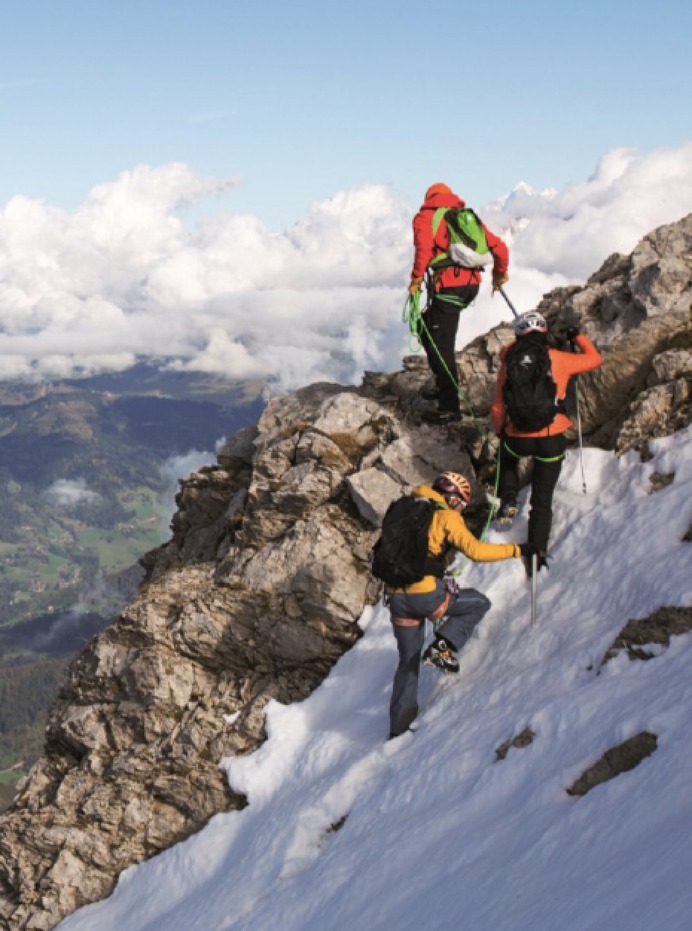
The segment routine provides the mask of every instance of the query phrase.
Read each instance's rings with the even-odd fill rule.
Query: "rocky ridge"
[[[0,928],[49,929],[77,907],[110,894],[120,872],[199,830],[214,813],[244,807],[246,800],[230,790],[218,763],[222,757],[251,752],[265,739],[263,709],[270,698],[286,703],[304,698],[324,679],[335,662],[359,638],[358,617],[380,594],[368,571],[368,555],[387,504],[403,490],[451,467],[475,477],[470,523],[478,528],[483,520],[495,441],[485,428],[502,345],[511,339],[511,327],[503,324],[459,353],[460,383],[473,414],[447,430],[420,425],[418,393],[429,375],[421,357],[407,359],[400,373],[367,373],[357,389],[320,383],[271,402],[257,424],[234,435],[219,453],[218,462],[183,479],[169,543],[143,558],[147,578],[117,622],[95,637],[73,662],[47,724],[45,753],[24,781],[11,808],[0,819]],[[605,359],[600,369],[579,378],[579,406],[585,442],[622,452],[635,448],[646,456],[647,441],[690,423],[692,358],[692,220],[691,216],[647,235],[630,256],[611,256],[583,287],[553,290],[539,305],[555,332],[576,321],[595,340]]]

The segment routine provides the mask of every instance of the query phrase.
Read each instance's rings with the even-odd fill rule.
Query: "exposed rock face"
[[[632,448],[642,449],[649,437],[669,434],[689,422],[692,403],[692,220],[691,215],[676,224],[659,228],[643,239],[630,257],[612,256],[588,282],[584,289],[571,295],[554,316],[557,324],[575,314],[605,354],[605,364],[593,374],[585,390],[585,404],[590,423],[597,424],[594,441],[622,452]],[[553,302],[549,296],[544,303],[550,306]]]
[[[644,238],[630,256],[612,255],[582,288],[561,288],[547,294],[537,308],[546,317],[554,335],[575,322],[595,341],[605,360],[595,372],[579,376],[579,407],[584,433],[592,444],[622,452],[632,449],[643,451],[649,438],[667,435],[689,423],[692,415],[692,214],[677,223],[659,228]],[[477,340],[463,353],[461,368],[468,397],[478,416],[486,414],[492,400],[497,364],[496,347],[513,339],[510,325],[498,328]]]
[[[144,557],[147,577],[134,601],[116,623],[94,638],[73,663],[48,723],[45,753],[24,782],[13,805],[0,822],[0,927],[49,929],[73,909],[110,893],[119,872],[198,830],[216,812],[242,807],[246,801],[230,791],[218,763],[222,757],[252,750],[264,739],[263,708],[271,698],[287,703],[306,697],[324,678],[335,661],[361,635],[356,620],[378,593],[366,566],[376,527],[391,497],[403,487],[431,479],[450,464],[471,471],[467,455],[452,451],[432,427],[421,433],[364,391],[318,384],[270,404],[256,427],[236,434],[219,454],[219,463],[183,480],[170,543]]]
[[[448,430],[418,425],[418,392],[429,376],[423,359],[409,359],[398,374],[368,373],[358,390],[320,383],[270,403],[257,425],[236,434],[219,454],[218,462],[182,480],[171,542],[142,559],[148,574],[136,598],[116,623],[93,639],[74,661],[48,722],[45,752],[22,785],[13,806],[0,819],[0,928],[49,929],[75,908],[109,894],[121,870],[160,851],[196,831],[216,812],[242,807],[246,801],[229,790],[218,764],[221,757],[253,751],[264,738],[264,707],[271,698],[287,703],[307,696],[360,635],[356,620],[379,593],[368,571],[368,556],[387,504],[403,490],[452,467],[473,477],[475,516],[480,521],[486,501],[482,479],[492,472],[493,441],[484,422],[492,399],[500,347],[512,338],[511,326],[502,325],[459,354],[462,386],[475,416]],[[580,408],[585,435],[594,442],[621,450],[646,447],[646,440],[690,423],[692,217],[648,235],[630,257],[612,256],[584,287],[554,291],[539,305],[556,329],[577,319],[602,350],[606,363],[596,372],[580,377]],[[467,512],[474,527],[474,506]]]

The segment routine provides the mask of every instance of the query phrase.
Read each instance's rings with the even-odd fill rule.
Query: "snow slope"
[[[652,660],[631,662],[623,653],[598,671],[603,654],[629,618],[644,618],[661,605],[692,605],[692,543],[682,541],[692,523],[692,437],[689,430],[651,444],[654,459],[643,464],[634,453],[620,459],[597,449],[583,452],[589,494],[583,495],[578,453],[570,451],[556,495],[551,570],[540,574],[537,624],[531,628],[529,588],[519,561],[467,566],[460,580],[487,593],[494,605],[461,655],[460,677],[451,680],[430,667],[422,668],[420,715],[416,732],[387,743],[387,709],[397,650],[382,606],[364,612],[364,636],[309,699],[291,706],[269,705],[267,716],[269,739],[254,755],[224,761],[233,788],[248,794],[249,806],[242,812],[219,815],[198,835],[124,874],[110,899],[80,910],[59,925],[60,931],[397,931],[464,929],[471,931],[688,931],[692,926],[692,717],[692,635],[677,637]],[[658,749],[637,767],[577,799],[564,790],[608,749],[645,729],[658,735]],[[498,762],[495,749],[530,725],[534,741]],[[527,506],[525,499],[513,528],[490,532],[489,540],[524,539]],[[651,495],[649,477],[654,472],[676,472],[673,483]]]

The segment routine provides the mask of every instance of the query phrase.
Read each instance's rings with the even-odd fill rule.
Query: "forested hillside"
[[[33,764],[42,751],[45,734],[46,710],[55,697],[59,681],[67,664],[67,659],[44,659],[27,665],[0,668],[0,808],[5,808],[12,800],[17,779]]]
[[[257,387],[182,373],[160,373],[155,366],[142,364],[124,373],[50,384],[0,383],[0,483],[4,493],[0,523],[0,809],[10,801],[17,780],[41,752],[45,717],[67,657],[74,655],[90,637],[109,623],[134,593],[142,574],[138,558],[167,538],[176,484],[164,468],[168,460],[197,450],[203,459],[219,440],[257,418],[262,406]]]

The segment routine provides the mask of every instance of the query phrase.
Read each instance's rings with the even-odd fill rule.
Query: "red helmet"
[[[468,503],[471,498],[471,486],[467,479],[462,475],[458,473],[449,471],[445,471],[438,476],[433,485],[433,489],[438,491],[445,496],[452,495],[460,497],[464,502]]]

